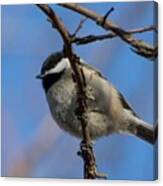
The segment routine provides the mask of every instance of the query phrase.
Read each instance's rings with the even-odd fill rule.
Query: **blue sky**
[[[82,178],[82,160],[76,155],[80,141],[59,129],[51,117],[44,93],[40,82],[34,77],[39,73],[42,63],[48,55],[62,49],[62,41],[59,35],[46,20],[46,16],[34,5],[8,5],[2,7],[2,148],[3,152],[2,157],[3,162],[2,175],[7,176],[46,177],[61,178]],[[129,49],[130,47],[118,38],[107,40],[83,46],[74,46],[76,53],[90,64],[99,69],[117,88],[125,97],[139,115],[146,121],[152,124],[154,123],[154,92],[155,90],[153,78],[154,72],[154,64],[146,59],[135,54]],[[115,134],[108,137],[104,137],[96,142],[95,149],[98,167],[99,170],[109,174],[109,179],[121,179],[152,180],[154,172],[153,161],[153,147],[149,144],[131,136],[119,135]],[[82,5],[104,15],[112,5],[116,10],[108,17],[115,23],[126,29],[140,28],[154,24],[153,15],[153,8],[154,4],[151,2],[123,3],[116,3],[84,4]],[[80,20],[81,16],[58,6],[52,5],[57,14],[61,17],[72,34]],[[92,22],[88,20],[78,35],[81,36],[92,34],[101,34],[106,32],[103,29],[97,26]],[[136,37],[144,40],[153,45],[153,33],[145,33],[143,34],[137,34]]]

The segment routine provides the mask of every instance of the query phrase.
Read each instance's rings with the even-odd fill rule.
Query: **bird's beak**
[[[42,74],[40,74],[35,77],[38,79],[43,79],[44,75]]]

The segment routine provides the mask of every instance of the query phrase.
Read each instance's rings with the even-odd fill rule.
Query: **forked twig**
[[[75,31],[71,36],[72,38],[76,37],[76,36],[83,26],[84,22],[88,19],[84,17],[85,18],[81,18],[81,19],[78,26],[77,27]]]
[[[58,5],[66,8],[76,12],[82,15],[87,17],[95,22],[106,30],[110,30],[113,34],[117,35],[120,39],[127,43],[133,48],[136,53],[142,56],[151,60],[153,60],[157,58],[158,54],[158,49],[157,45],[153,47],[143,41],[136,39],[133,35],[129,33],[125,30],[121,28],[120,27],[109,20],[105,20],[104,22],[104,17],[89,9],[74,3],[61,3],[63,4],[58,4]]]

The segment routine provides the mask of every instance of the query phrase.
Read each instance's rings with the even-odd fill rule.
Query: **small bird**
[[[123,96],[101,73],[91,66],[87,64],[79,57],[79,65],[83,70],[86,82],[86,96],[88,106],[87,113],[88,128],[91,139],[94,140],[98,138],[103,136],[107,136],[113,133],[124,133],[133,135],[138,137],[152,144],[154,144],[157,137],[157,125],[154,127],[140,119],[130,106],[125,100]],[[65,131],[77,137],[82,138],[82,131],[81,124],[77,116],[76,112],[78,105],[76,87],[77,86],[72,77],[73,72],[68,58],[64,54],[62,51],[51,54],[45,61],[42,66],[40,75],[36,76],[38,78],[42,80],[42,84],[46,95],[48,104],[53,118],[59,126],[61,128]]]

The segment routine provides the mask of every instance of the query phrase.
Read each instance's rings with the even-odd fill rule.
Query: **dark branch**
[[[156,27],[156,26],[151,25],[151,26],[146,27],[137,29],[134,29],[127,31],[127,33],[132,34],[134,34],[146,32],[153,31],[157,33],[158,33],[158,31]]]
[[[70,47],[69,44],[70,46],[69,42],[70,44],[69,34],[64,25],[60,20],[52,9],[46,4],[37,4],[37,5],[48,17],[48,21],[50,21],[53,27],[57,29],[61,36],[65,45]]]
[[[103,21],[102,24],[105,24],[105,22],[109,16],[114,10],[114,7],[112,7],[112,9],[111,7],[103,17]]]
[[[94,42],[102,40],[115,38],[116,36],[115,34],[109,33],[110,34],[96,35],[91,35],[80,37],[76,37],[72,39],[72,42],[77,44],[78,45],[88,44]]]
[[[75,31],[71,36],[72,38],[76,37],[76,36],[83,26],[84,22],[88,19],[86,18],[81,18],[81,19],[78,26],[77,27]]]
[[[157,50],[157,46],[153,47],[148,44],[137,39],[131,34],[126,31],[115,24],[108,20],[107,19],[104,23],[104,17],[98,14],[93,11],[79,5],[74,3],[65,3],[61,4],[58,4],[61,6],[72,10],[78,13],[87,17],[95,22],[106,30],[110,30],[114,34],[121,38],[121,40],[122,40],[130,45],[136,52],[137,53],[144,57],[152,60],[157,58],[158,54]]]
[[[63,23],[51,8],[46,4],[37,4],[38,7],[47,15],[49,20],[54,28],[56,28],[62,38],[62,39],[64,43],[64,53],[66,57],[68,57],[69,61],[70,61],[73,72],[73,77],[75,81],[77,86],[76,86],[78,98],[78,112],[77,116],[81,123],[83,137],[80,154],[83,159],[84,163],[84,178],[89,179],[93,179],[97,178],[99,174],[97,173],[96,168],[96,164],[95,157],[94,155],[90,137],[89,132],[87,125],[87,105],[86,86],[85,77],[82,68],[79,67],[79,59],[73,52],[71,38],[69,33],[65,27]]]
[[[107,39],[111,39],[117,37],[117,35],[113,33],[107,33],[109,34],[95,35],[90,35],[82,37],[76,37],[76,38],[74,37],[72,41],[72,42],[77,44],[78,45],[88,44],[89,43],[98,41]],[[155,28],[157,27],[151,26],[147,27],[138,29],[132,29],[134,30],[125,31],[129,34],[135,34],[151,31],[155,31],[157,34],[157,29]]]

